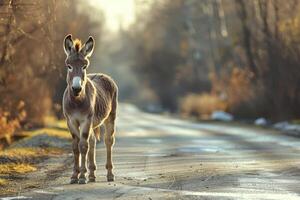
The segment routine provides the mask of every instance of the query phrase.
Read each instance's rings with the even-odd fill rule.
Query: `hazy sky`
[[[91,4],[102,9],[104,13],[106,21],[106,26],[109,30],[114,31],[118,30],[121,23],[124,28],[127,28],[130,24],[134,22],[135,18],[135,11],[134,0],[88,0],[92,3]]]

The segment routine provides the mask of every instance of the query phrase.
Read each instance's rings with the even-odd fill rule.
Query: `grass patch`
[[[8,164],[0,164],[0,174],[16,174],[14,173],[22,174],[35,171],[37,170],[37,168],[30,164],[22,163],[13,164],[15,163],[10,163]]]
[[[68,130],[68,129],[67,125],[66,120],[58,120],[55,118],[51,117],[47,117],[47,121],[45,125],[46,127],[50,127],[59,129],[63,129]]]
[[[3,179],[0,178],[0,186],[5,186],[7,184],[7,180]]]
[[[40,157],[50,155],[57,155],[63,153],[63,150],[58,148],[51,148],[29,147],[19,147],[21,148],[17,148],[7,149],[5,150],[0,152],[0,156],[5,157],[14,158],[31,157],[35,158],[36,157]]]
[[[67,129],[68,128],[59,128],[53,127],[55,128],[44,128],[32,131],[24,131],[24,134],[30,138],[31,137],[43,134],[46,134],[53,137],[56,137],[64,139],[71,139],[71,135]]]
[[[13,149],[8,149],[1,152],[0,151],[0,156],[5,157],[11,158],[16,157],[14,158],[29,157],[35,157],[37,154],[37,150],[32,148],[17,148]]]
[[[67,124],[65,120],[58,120],[60,121],[56,121],[55,126],[56,124],[56,127],[68,129]]]

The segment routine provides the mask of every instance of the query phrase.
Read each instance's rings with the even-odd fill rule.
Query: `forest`
[[[300,2],[296,0],[283,1],[277,0],[151,0],[136,0],[135,22],[127,28],[121,28],[114,36],[113,41],[105,39],[110,35],[103,27],[105,18],[100,10],[82,1],[58,0],[41,1],[35,0],[5,0],[0,2],[0,86],[0,139],[8,142],[13,134],[22,129],[30,129],[43,126],[50,116],[62,119],[61,104],[62,95],[66,85],[65,80],[66,68],[64,63],[65,57],[62,46],[63,38],[69,33],[83,40],[92,35],[97,39],[97,43],[93,71],[109,73],[119,84],[121,101],[133,103],[144,109],[177,113],[185,117],[195,116],[200,119],[206,119],[214,110],[221,110],[231,113],[239,119],[253,119],[259,117],[265,117],[274,121],[296,119],[300,117]]]

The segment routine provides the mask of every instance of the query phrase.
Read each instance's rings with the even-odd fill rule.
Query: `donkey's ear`
[[[64,42],[64,50],[66,54],[67,55],[69,55],[70,54],[73,47],[73,43],[72,36],[73,35],[69,34],[65,37]]]
[[[90,36],[86,43],[84,45],[81,50],[81,52],[84,56],[85,57],[90,57],[92,55],[95,44],[95,42],[92,36]]]

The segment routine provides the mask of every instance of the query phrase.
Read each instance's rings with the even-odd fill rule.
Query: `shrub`
[[[0,143],[3,145],[12,143],[11,142],[11,137],[14,132],[18,129],[20,128],[20,121],[24,119],[26,117],[26,113],[24,109],[24,102],[22,101],[20,101],[16,107],[15,111],[19,114],[14,114],[4,110],[0,108],[0,141],[4,141],[4,143]],[[2,148],[1,144],[0,146],[0,150]]]
[[[184,97],[180,102],[180,110],[182,115],[185,116],[195,116],[201,118],[208,118],[208,117],[213,111],[218,110],[226,110],[227,106],[226,102],[215,95],[207,93],[202,93],[204,94],[190,94]]]

